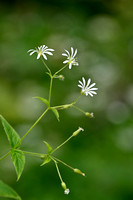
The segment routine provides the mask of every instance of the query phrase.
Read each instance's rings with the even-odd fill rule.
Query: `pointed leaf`
[[[51,108],[51,109],[55,115],[58,121],[59,121],[59,113],[55,108]]]
[[[49,104],[48,100],[41,97],[32,97],[38,99],[39,99],[48,106],[49,106]]]
[[[45,157],[43,163],[40,165],[42,166],[50,162],[51,160],[50,156],[49,155],[45,155],[47,156]]]
[[[43,142],[46,144],[48,151],[49,154],[52,153],[53,150],[51,146],[45,141]]]
[[[25,157],[22,151],[21,150],[17,150],[11,149],[11,157],[17,174],[17,181],[18,181],[21,175],[24,168],[25,162]]]
[[[0,182],[0,197],[12,198],[13,199],[21,200],[21,197],[9,186],[1,181]]]
[[[17,133],[9,123],[5,120],[3,116],[0,115],[0,116],[2,123],[3,126],[7,136],[10,144],[12,149],[13,148],[15,147],[16,149],[19,145],[20,147],[20,138],[18,134]]]

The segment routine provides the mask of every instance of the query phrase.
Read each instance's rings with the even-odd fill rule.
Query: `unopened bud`
[[[64,194],[69,194],[70,191],[66,186],[65,182],[61,182],[61,185],[64,190]]]
[[[62,75],[60,75],[58,76],[59,80],[64,80],[64,76]]]
[[[68,189],[67,188],[65,182],[61,182],[61,185],[64,190]]]
[[[86,112],[85,114],[87,117],[94,118],[94,113],[92,113]]]
[[[74,172],[82,175],[83,176],[85,176],[85,173],[83,173],[78,169],[74,169]]]
[[[73,105],[69,104],[66,104],[68,105],[64,105],[63,108],[66,109],[71,107]]]
[[[43,159],[47,156],[45,154],[43,155],[41,155],[41,159]]]
[[[80,127],[79,126],[78,130],[76,130],[73,134],[73,136],[77,136],[80,132],[80,131],[84,131],[84,129]]]

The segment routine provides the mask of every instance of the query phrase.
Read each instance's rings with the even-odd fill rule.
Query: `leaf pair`
[[[21,200],[21,197],[10,187],[6,184],[1,181],[0,182],[0,197],[13,198],[14,199]]]
[[[42,164],[40,165],[42,166],[50,162],[51,160],[51,159],[50,155],[53,151],[52,147],[45,141],[44,142],[46,145],[48,150],[48,154],[44,157],[44,160]]]
[[[48,100],[41,97],[33,97],[40,100],[48,107],[49,107],[49,104]],[[54,107],[50,107],[50,108],[56,117],[59,122],[59,113]]]
[[[21,175],[24,168],[25,162],[25,157],[22,151],[18,149],[20,147],[21,141],[19,135],[17,133],[9,123],[5,120],[3,116],[0,115],[0,116],[2,123],[3,126],[8,139],[11,147],[11,152],[10,150],[12,160],[17,174],[17,181],[18,181]]]

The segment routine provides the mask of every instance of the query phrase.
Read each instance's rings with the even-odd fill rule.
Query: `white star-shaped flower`
[[[71,47],[71,56],[70,54],[66,49],[65,52],[67,52],[62,54],[62,55],[67,57],[67,60],[66,60],[62,63],[66,64],[64,63],[69,63],[69,69],[73,68],[72,67],[72,65],[74,65],[78,66],[79,65],[77,61],[76,63],[76,58],[75,57],[77,53],[77,49],[76,48],[75,53],[73,47]]]
[[[69,194],[70,190],[67,188],[68,189],[64,190],[64,194]]]
[[[93,97],[94,94],[98,94],[94,91],[97,90],[99,89],[97,88],[92,87],[95,86],[96,83],[92,83],[90,86],[91,79],[89,78],[87,82],[87,85],[85,79],[83,76],[82,79],[83,82],[79,81],[78,87],[82,88],[81,93],[83,95],[89,96],[88,95],[88,94]]]
[[[47,56],[44,54],[52,55],[54,54],[50,52],[55,50],[53,49],[51,49],[44,45],[43,45],[41,46],[36,49],[31,49],[27,52],[30,52],[29,56],[30,54],[30,56],[36,52],[37,54],[37,59],[39,59],[42,55],[46,61],[47,60]]]

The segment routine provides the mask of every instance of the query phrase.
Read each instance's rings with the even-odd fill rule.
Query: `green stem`
[[[42,57],[41,59],[42,61],[48,71],[49,71],[49,72],[51,76],[51,71],[44,61]]]
[[[72,104],[65,104],[63,105],[51,107],[54,108],[59,109],[57,108],[62,109],[67,109],[62,107],[68,106],[72,106]]]
[[[55,76],[64,69],[68,66],[68,62],[66,65],[56,72],[53,76],[54,77]]]
[[[0,158],[0,161],[7,157],[10,153],[10,150],[9,152],[5,154],[5,155]]]
[[[62,184],[63,180],[60,173],[57,163],[54,159],[52,160],[54,161],[58,174]]]
[[[25,154],[28,154],[34,156],[40,157],[46,155],[44,154],[38,153],[25,151],[21,150],[16,149],[18,150],[16,151],[21,151]]]
[[[73,136],[72,134],[69,138],[60,145],[55,148],[52,153],[52,154],[61,147],[69,141]]]
[[[52,156],[54,159],[68,167],[73,170],[75,169],[73,168],[67,164],[60,160],[55,157]]]
[[[53,77],[51,77],[50,85],[49,94],[49,105],[50,107],[51,95],[52,89]]]
[[[79,111],[85,114],[85,112],[81,109],[76,106],[72,105],[72,107],[73,107]]]
[[[43,113],[36,121],[32,126],[25,134],[21,139],[19,142],[20,144],[21,142],[29,133],[35,126],[42,118],[47,112],[49,109],[48,107]],[[18,145],[17,143],[16,147]]]
[[[81,93],[80,96],[77,98],[76,99],[72,104],[76,104],[76,103],[81,96]]]

